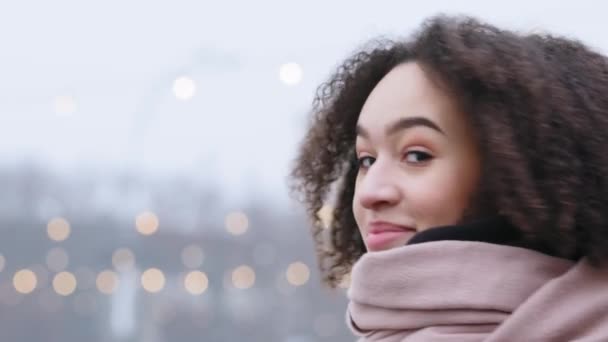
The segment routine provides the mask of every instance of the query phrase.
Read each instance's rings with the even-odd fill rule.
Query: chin
[[[374,246],[371,248],[366,242],[366,250],[369,252],[385,251],[388,250],[405,246],[408,242],[411,239],[409,238],[401,240],[395,241],[394,241],[388,244],[381,246]]]

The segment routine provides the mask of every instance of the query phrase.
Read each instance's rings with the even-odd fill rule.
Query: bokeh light
[[[145,271],[144,271],[141,277],[141,283],[143,288],[147,291],[151,293],[155,293],[159,292],[164,288],[165,284],[165,277],[162,271],[156,268],[151,268]]]
[[[303,71],[301,66],[297,63],[289,62],[291,63],[286,63],[280,66],[279,71],[279,79],[285,84],[289,86],[293,86],[298,84],[301,82],[303,75]]]
[[[140,214],[136,217],[136,228],[139,233],[143,235],[151,235],[157,232],[159,225],[159,220],[157,216],[151,212],[147,211]]]
[[[322,227],[326,229],[330,227],[332,223],[333,219],[333,210],[334,210],[333,206],[327,204],[322,206],[320,210],[317,212],[317,216]]]
[[[47,233],[50,239],[58,242],[66,240],[70,236],[71,228],[69,222],[64,218],[58,217],[50,220],[47,224]]]
[[[310,277],[310,271],[309,267],[305,264],[301,262],[297,262],[290,264],[287,270],[286,275],[287,281],[292,285],[297,286],[301,286],[307,283]]]
[[[250,266],[242,265],[233,270],[232,275],[232,283],[235,288],[242,289],[246,289],[250,288],[254,285],[255,281],[255,272]]]
[[[22,294],[28,294],[34,291],[36,287],[37,283],[37,279],[35,273],[28,269],[23,269],[16,272],[13,278],[13,285],[16,291]]]
[[[184,285],[186,289],[190,294],[195,295],[199,295],[203,293],[207,290],[208,286],[208,278],[206,274],[200,271],[190,271],[186,276],[184,280]]]
[[[184,248],[181,253],[181,259],[183,263],[187,268],[194,269],[200,267],[202,264],[204,259],[204,255],[201,247],[197,245],[189,245]]]
[[[118,287],[119,282],[119,278],[117,274],[110,270],[104,270],[98,274],[96,280],[96,284],[98,291],[104,294],[109,295],[114,293]]]
[[[173,84],[173,92],[177,99],[183,100],[187,100],[191,99],[194,95],[196,91],[196,84],[192,78],[185,76],[183,76],[176,79]]]
[[[233,235],[241,235],[247,232],[249,224],[248,219],[246,214],[242,212],[232,212],[227,215],[225,219],[225,226],[228,232]]]
[[[76,289],[77,285],[77,281],[75,277],[72,273],[64,271],[57,274],[54,278],[52,284],[53,284],[53,288],[57,294],[64,296],[68,296],[72,294]]]
[[[135,263],[135,258],[134,254],[130,249],[126,248],[120,248],[115,251],[112,256],[112,263],[115,269],[119,271],[124,272],[130,270],[134,267]]]

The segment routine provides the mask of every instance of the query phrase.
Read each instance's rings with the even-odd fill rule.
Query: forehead
[[[457,115],[457,106],[447,93],[428,77],[423,69],[415,62],[408,62],[399,65],[390,71],[378,84],[369,95],[360,113],[358,124],[370,131],[381,130],[389,124],[400,118],[419,116],[427,118],[434,122],[442,128],[447,130],[462,125],[459,121],[463,120],[463,115]]]

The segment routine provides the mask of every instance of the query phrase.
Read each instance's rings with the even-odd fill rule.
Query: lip
[[[416,229],[409,226],[405,226],[383,221],[374,221],[369,224],[366,242],[368,250],[373,251],[377,251],[387,249],[391,247],[397,247],[393,244],[400,240],[405,240],[404,243],[416,233]]]
[[[417,230],[410,226],[400,225],[385,221],[371,221],[369,227],[368,234],[377,234],[389,232],[415,231]]]

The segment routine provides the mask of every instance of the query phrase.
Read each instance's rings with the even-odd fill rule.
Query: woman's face
[[[460,112],[454,100],[428,78],[417,62],[409,62],[397,66],[384,77],[369,95],[361,111],[357,126],[356,150],[359,163],[353,205],[354,216],[368,251],[384,250],[404,245],[415,233],[429,228],[457,223],[468,206],[480,177],[480,159],[473,133],[464,113]]]

